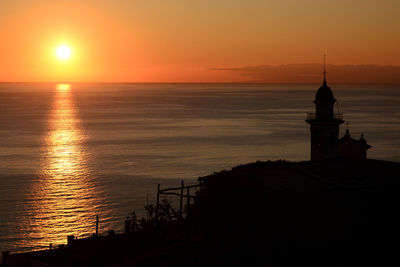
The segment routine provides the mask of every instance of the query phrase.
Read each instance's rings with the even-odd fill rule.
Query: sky
[[[361,82],[370,82],[365,77],[377,70],[374,81],[400,82],[400,1],[395,0],[201,0],[70,0],[0,0],[0,81],[9,82],[206,82],[247,82],[251,81],[274,82],[296,82],[290,70],[305,66],[304,71],[318,70],[326,53],[329,77],[338,83],[350,79],[345,70],[351,68]],[[67,45],[71,50],[71,57],[67,60],[57,59],[55,51],[59,45]],[[315,82],[320,80],[319,74],[307,72],[302,82]],[[318,68],[306,68],[312,63]]]

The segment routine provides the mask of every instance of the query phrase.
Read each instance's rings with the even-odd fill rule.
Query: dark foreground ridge
[[[133,233],[115,234],[71,241],[67,246],[55,249],[21,254],[4,255],[4,266],[211,266],[239,265],[288,266],[298,265],[323,266],[394,265],[398,264],[399,239],[400,235],[398,209],[400,202],[400,163],[367,159],[353,162],[336,160],[312,162],[267,161],[238,166],[229,171],[222,171],[199,179],[201,186],[195,201],[185,218],[178,220],[167,220],[165,215],[157,220],[153,216]]]

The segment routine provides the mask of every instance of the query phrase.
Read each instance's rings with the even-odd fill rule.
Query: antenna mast
[[[323,71],[324,77],[324,81],[326,84],[326,54],[322,55],[324,56],[324,73]]]

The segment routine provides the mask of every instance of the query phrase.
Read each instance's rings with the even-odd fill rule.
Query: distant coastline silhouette
[[[319,77],[318,73],[322,66],[321,64],[288,64],[284,65],[262,65],[227,68],[212,68],[212,70],[240,75],[245,80],[249,82],[268,83],[313,83]],[[329,64],[328,66],[330,70],[331,77],[334,77],[335,83],[346,84],[400,84],[400,66],[367,64],[363,65],[341,65]]]

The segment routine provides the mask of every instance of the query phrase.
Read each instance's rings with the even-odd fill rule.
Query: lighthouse
[[[315,112],[308,113],[306,122],[310,125],[311,139],[311,160],[316,161],[330,159],[334,159],[339,157],[339,126],[344,122],[342,113],[334,113],[334,105],[336,102],[331,89],[327,84],[325,65],[325,58],[324,60],[324,78],[322,86],[317,91],[314,102],[315,106]]]

